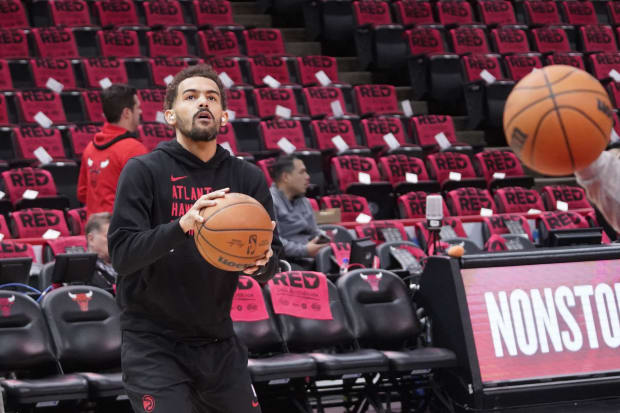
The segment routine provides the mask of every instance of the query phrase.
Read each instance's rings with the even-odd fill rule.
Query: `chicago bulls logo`
[[[11,308],[13,304],[15,301],[15,297],[13,294],[12,296],[3,298],[0,298],[0,310],[3,317],[7,317],[10,316]]]
[[[79,306],[81,311],[84,312],[88,311],[88,304],[91,299],[93,295],[93,291],[89,291],[86,293],[82,293],[74,294],[70,292],[68,294],[69,296],[72,300],[77,302]]]
[[[155,407],[155,402],[154,398],[150,395],[144,395],[142,399],[144,411],[148,413],[153,411]]]
[[[382,273],[379,273],[375,274],[367,274],[369,275],[360,274],[360,277],[369,284],[373,292],[374,291],[379,291],[379,283],[382,277]]]

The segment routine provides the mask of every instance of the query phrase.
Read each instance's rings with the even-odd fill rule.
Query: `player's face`
[[[301,195],[305,194],[308,187],[310,183],[310,177],[302,160],[296,159],[294,161],[294,167],[293,171],[289,174],[288,181],[289,187],[292,193],[296,195]]]
[[[213,80],[203,77],[192,77],[184,80],[179,84],[177,97],[173,107],[176,120],[175,127],[185,136],[194,141],[210,141],[216,138],[222,124],[226,122],[227,118],[227,114],[222,108],[220,91],[217,85]]]

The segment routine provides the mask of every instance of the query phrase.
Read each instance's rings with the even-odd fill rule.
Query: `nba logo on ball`
[[[503,118],[504,130],[507,142],[526,166],[540,173],[550,175],[568,175],[589,165],[595,160],[608,144],[613,124],[612,107],[607,93],[600,82],[586,72],[571,66],[559,65],[552,65],[533,71],[517,83],[506,100]]]
[[[202,209],[200,213],[205,221],[194,230],[194,238],[197,249],[204,259],[212,265],[223,270],[237,272],[255,265],[256,261],[264,257],[269,250],[273,236],[273,230],[270,216],[263,206],[253,198],[247,195],[238,193],[228,193],[222,198],[214,199],[218,205]]]

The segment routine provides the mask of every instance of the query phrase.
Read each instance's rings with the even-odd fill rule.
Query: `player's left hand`
[[[269,260],[273,255],[273,251],[270,246],[268,253],[266,253],[264,257],[259,259],[256,261],[254,266],[246,268],[242,272],[247,275],[251,275],[256,272],[259,268],[266,265],[269,261]],[[275,229],[276,223],[275,221],[272,221],[272,230]]]

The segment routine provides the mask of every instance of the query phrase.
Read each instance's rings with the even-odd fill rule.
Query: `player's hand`
[[[246,268],[242,272],[247,275],[251,275],[257,271],[261,266],[265,266],[269,261],[269,260],[273,255],[273,251],[270,246],[268,253],[266,253],[264,257],[259,259],[256,261],[254,266]],[[275,229],[276,223],[275,221],[272,221],[272,230]]]
[[[201,196],[187,212],[179,219],[179,224],[185,234],[190,230],[195,228],[204,221],[204,218],[200,216],[200,210],[209,207],[217,205],[214,199],[224,197],[227,192],[229,192],[230,188],[223,188]]]

